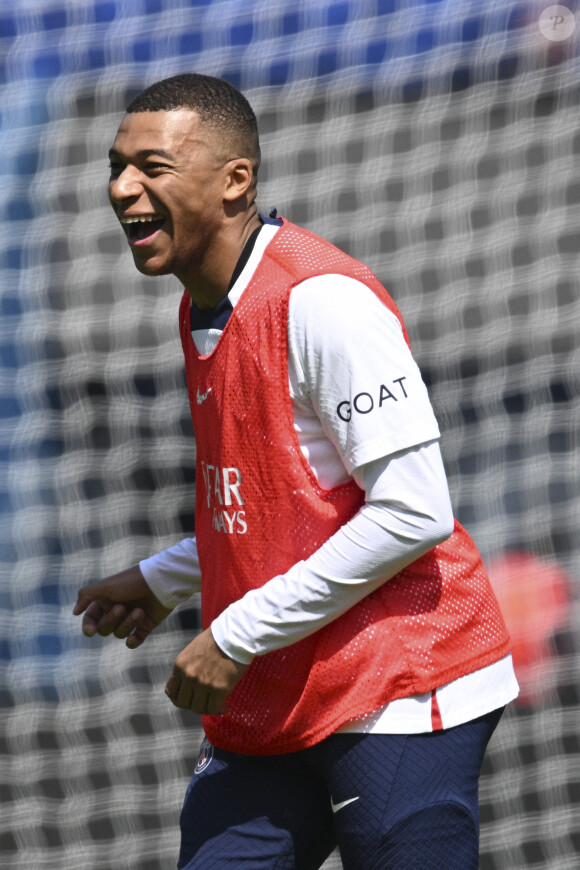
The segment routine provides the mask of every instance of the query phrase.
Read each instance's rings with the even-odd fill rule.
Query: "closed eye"
[[[152,173],[156,173],[171,168],[167,164],[159,163],[155,163],[151,162],[144,165],[144,171],[148,174]]]

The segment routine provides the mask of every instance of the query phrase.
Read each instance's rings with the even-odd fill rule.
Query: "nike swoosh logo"
[[[331,797],[331,808],[333,813],[336,813],[345,807],[353,802],[358,800],[360,796],[357,796],[352,798],[345,800],[335,804]]]
[[[211,386],[204,394],[201,394],[198,387],[197,394],[197,404],[200,405],[207,399],[209,395],[212,390]]]

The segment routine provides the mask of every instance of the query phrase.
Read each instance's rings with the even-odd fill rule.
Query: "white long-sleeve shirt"
[[[291,644],[324,626],[452,533],[453,519],[449,493],[438,443],[439,431],[421,376],[405,341],[399,321],[366,286],[346,276],[326,275],[306,280],[294,288],[290,297],[288,332],[288,372],[295,426],[301,448],[322,487],[329,489],[353,478],[366,494],[362,509],[316,552],[228,607],[210,626],[220,649],[239,662],[249,663],[256,656]],[[452,727],[504,705],[518,694],[510,656],[436,690],[437,727]],[[200,589],[201,577],[195,538],[189,538],[140,564],[144,577],[161,602],[170,608]],[[407,733],[430,731],[434,726],[432,693],[391,702],[381,710],[351,722],[341,730]],[[249,259],[228,295],[233,308],[245,289],[277,227],[263,226]],[[198,352],[210,355],[222,332],[212,327],[192,331]]]

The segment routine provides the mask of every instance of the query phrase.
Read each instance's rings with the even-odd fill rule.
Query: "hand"
[[[149,634],[171,611],[160,603],[147,584],[138,566],[135,566],[92,585],[81,589],[73,611],[74,616],[85,613],[82,624],[82,631],[88,638],[98,634],[106,637],[112,633],[118,638],[126,638],[126,646],[133,650],[142,644]]]
[[[165,690],[167,695],[176,707],[207,715],[220,715],[226,712],[226,698],[248,669],[249,665],[240,663],[230,658],[217,646],[209,628],[192,641],[178,656]]]

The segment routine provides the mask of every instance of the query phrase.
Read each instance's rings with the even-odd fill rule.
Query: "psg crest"
[[[199,774],[207,768],[213,759],[213,746],[207,738],[204,738],[201,745],[198,760],[193,774]]]

